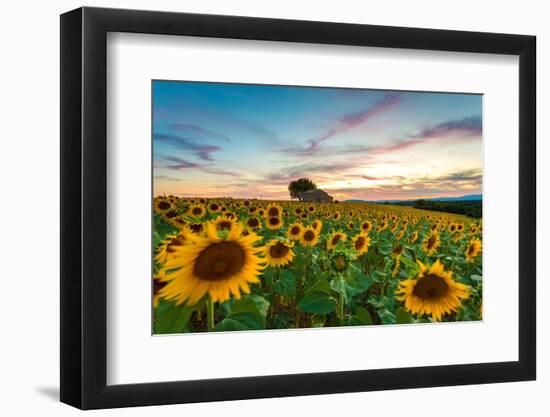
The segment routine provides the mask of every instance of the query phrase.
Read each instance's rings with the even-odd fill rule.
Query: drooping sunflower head
[[[271,203],[269,204],[268,204],[264,212],[264,216],[267,218],[272,217],[280,217],[282,214],[282,209],[280,205],[275,203]]]
[[[403,253],[404,249],[403,245],[396,243],[392,248],[392,256],[396,258],[400,257]]]
[[[295,223],[290,226],[288,230],[287,235],[290,240],[299,240],[303,229],[303,225],[298,221],[295,222]]]
[[[440,239],[439,234],[435,231],[433,231],[427,235],[424,239],[422,243],[422,247],[425,252],[429,255],[430,255],[434,254],[437,250],[440,244]]]
[[[294,256],[294,252],[292,251],[293,243],[280,239],[274,239],[266,244],[264,251],[264,255],[265,261],[268,266],[280,267],[284,266],[288,264],[293,260]]]
[[[300,241],[304,246],[311,247],[315,246],[317,243],[319,238],[319,234],[311,226],[307,226],[309,227],[304,228],[300,237]]]
[[[215,228],[209,227],[205,236],[192,236],[193,243],[184,245],[177,248],[177,256],[165,264],[165,269],[172,272],[166,274],[165,280],[166,284],[159,292],[160,296],[169,300],[175,300],[177,304],[194,305],[207,294],[213,302],[223,302],[229,300],[232,294],[237,299],[244,293],[250,293],[249,283],[259,283],[259,276],[264,267],[260,255],[263,251],[263,247],[256,247],[261,238],[253,232],[243,237],[241,225],[237,224],[230,231],[218,232]]]
[[[331,262],[332,266],[336,271],[341,272],[345,271],[348,268],[349,264],[349,260],[345,253],[341,252],[337,252],[339,253],[334,253],[332,257],[331,258]]]
[[[270,217],[266,219],[265,224],[267,228],[271,230],[275,230],[279,229],[283,226],[283,222],[281,218],[279,217]]]
[[[480,239],[475,238],[469,241],[466,247],[465,253],[465,257],[467,261],[467,262],[472,263],[474,260],[481,252],[482,247],[482,243]]]
[[[341,240],[343,242],[347,240],[347,236],[343,231],[339,230],[334,232],[328,237],[327,242],[327,249],[330,250],[335,248]]]
[[[370,238],[367,234],[361,233],[354,237],[352,241],[353,249],[360,254],[367,253],[371,242]]]
[[[454,280],[451,271],[445,271],[443,264],[438,260],[429,268],[417,260],[420,267],[420,271],[416,277],[407,279],[400,282],[398,290],[396,290],[397,300],[404,301],[406,309],[414,314],[427,315],[431,315],[433,321],[440,321],[445,314],[455,312],[462,306],[462,300],[468,298],[469,294],[469,290],[467,286]]]

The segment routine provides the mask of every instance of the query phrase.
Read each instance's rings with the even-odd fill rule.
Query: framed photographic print
[[[83,8],[61,15],[61,184],[62,188],[61,355],[61,401],[85,409],[531,380],[536,376],[535,327],[535,38],[529,36],[128,10]]]

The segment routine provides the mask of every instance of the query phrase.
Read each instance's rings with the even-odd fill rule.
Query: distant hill
[[[345,202],[358,202],[381,203],[401,203],[414,202],[419,200],[432,201],[443,201],[447,202],[456,201],[482,201],[482,194],[471,194],[467,195],[455,197],[449,197],[427,198],[405,199],[383,200],[357,200],[355,199],[342,201]]]

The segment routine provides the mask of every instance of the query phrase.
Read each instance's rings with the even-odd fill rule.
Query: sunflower
[[[416,232],[413,232],[409,239],[410,243],[413,244],[418,240],[418,235],[419,237],[418,231],[414,231]]]
[[[213,227],[218,231],[231,230],[235,227],[237,223],[236,222],[231,216],[223,215],[222,215],[207,224],[207,227]]]
[[[347,268],[349,264],[349,259],[342,253],[337,253],[336,255],[332,257],[332,264],[335,270],[341,272],[347,269]]]
[[[189,224],[189,229],[190,229],[192,233],[199,234],[203,232],[204,230],[204,225],[201,223],[193,223]]]
[[[194,204],[189,207],[187,213],[190,216],[196,218],[202,217],[205,213],[205,210],[203,206],[199,204]]]
[[[403,229],[397,233],[395,237],[396,240],[400,240],[403,236],[405,232],[405,230]]]
[[[422,243],[422,247],[425,252],[429,255],[433,255],[436,251],[440,244],[440,240],[439,235],[436,231],[432,231],[430,234],[425,237]]]
[[[355,224],[354,223],[350,221],[347,225],[348,229],[352,230],[355,226]]]
[[[333,219],[336,220],[340,219],[341,215],[339,212],[335,212],[332,216]]]
[[[271,230],[275,230],[279,229],[283,226],[283,222],[280,217],[269,217],[266,221],[265,223],[267,228]]]
[[[209,212],[213,214],[217,213],[221,211],[221,207],[218,203],[214,202],[210,202],[207,207],[208,211]]]
[[[368,233],[371,229],[372,227],[372,223],[369,221],[364,221],[361,225],[361,229],[364,233]]]
[[[449,230],[452,234],[453,233],[457,230],[457,224],[455,223],[451,223],[449,226]]]
[[[264,249],[264,254],[266,265],[270,266],[279,267],[284,266],[288,264],[292,261],[294,257],[294,253],[292,250],[293,244],[283,240],[278,239],[274,239],[267,243]]]
[[[160,213],[164,213],[171,209],[172,208],[172,204],[168,201],[163,198],[156,198],[154,204],[155,210]]]
[[[474,261],[475,257],[479,255],[481,251],[482,247],[482,241],[476,238],[471,240],[470,241],[467,246],[465,251],[465,255],[467,262],[471,263]]]
[[[242,293],[250,293],[249,283],[258,283],[260,274],[263,269],[262,260],[258,255],[263,251],[264,247],[254,247],[261,239],[257,234],[251,233],[246,236],[242,235],[242,226],[238,224],[228,232],[218,233],[215,227],[207,227],[207,233],[205,237],[193,236],[193,243],[177,248],[177,257],[168,262],[165,266],[166,270],[177,269],[163,279],[168,283],[159,291],[159,296],[171,300],[175,300],[177,304],[195,305],[206,293],[213,302],[223,302],[229,300],[231,295],[238,299]]]
[[[288,239],[293,240],[300,240],[300,238],[302,231],[303,225],[298,221],[297,221],[289,227],[287,234]]]
[[[354,237],[352,241],[353,249],[360,254],[367,253],[370,245],[371,241],[369,236],[363,233],[360,233]]]
[[[280,217],[282,213],[282,211],[281,206],[275,203],[270,203],[265,210],[264,215],[266,218],[273,217]]]
[[[176,252],[177,248],[189,242],[189,237],[190,229],[186,229],[180,233],[176,235],[170,235],[160,244],[155,252],[154,260],[159,263],[163,264],[173,257]]]
[[[316,210],[315,206],[314,205],[310,205],[307,207],[307,211],[311,214],[315,212]]]
[[[318,219],[316,219],[311,223],[311,227],[319,233],[321,232],[322,226],[322,221]]]
[[[342,242],[347,240],[347,236],[346,235],[343,231],[339,230],[332,233],[327,240],[327,249],[329,250],[333,249],[337,246],[338,242],[342,241]]]
[[[318,241],[319,237],[319,235],[311,226],[307,226],[309,227],[304,228],[300,237],[300,242],[305,246],[312,247],[316,245]]]
[[[249,217],[246,222],[247,227],[250,229],[256,229],[260,227],[261,227],[261,223],[259,219],[259,218],[252,216],[254,217]]]
[[[414,314],[431,315],[433,321],[440,321],[445,314],[456,312],[461,306],[462,300],[466,299],[469,295],[469,291],[467,286],[455,281],[452,277],[452,271],[445,271],[444,267],[438,260],[429,268],[417,260],[420,270],[419,274],[414,278],[407,279],[400,282],[395,294],[399,295],[396,300],[404,301],[406,309]]]

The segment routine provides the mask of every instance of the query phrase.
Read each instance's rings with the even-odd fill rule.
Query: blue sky
[[[302,177],[310,178],[337,199],[364,199],[368,200],[448,196],[481,193],[482,157],[482,96],[478,95],[258,85],[159,81],[153,81],[153,98],[154,185],[156,194],[172,194],[188,196],[288,199],[287,182]]]

